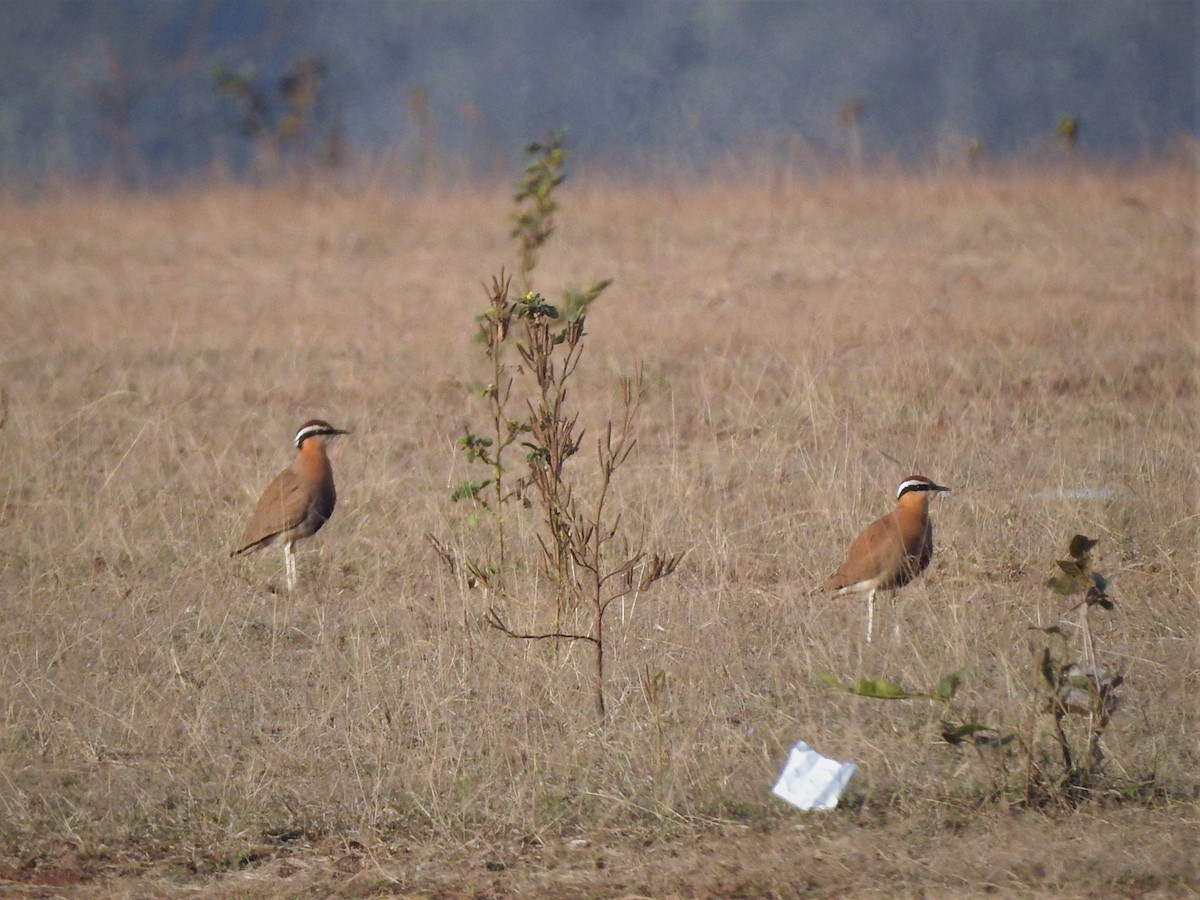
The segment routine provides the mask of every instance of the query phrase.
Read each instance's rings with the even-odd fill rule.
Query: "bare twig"
[[[424,534],[425,539],[429,542],[438,556],[448,569],[453,576],[457,577],[459,568],[456,558],[453,552],[442,543],[436,536],[428,532]]]
[[[513,629],[502,620],[494,607],[490,607],[485,616],[488,625],[512,638],[526,640],[545,640],[549,639],[558,640],[583,641],[598,644],[599,640],[591,635],[563,632],[532,633],[518,632]]]

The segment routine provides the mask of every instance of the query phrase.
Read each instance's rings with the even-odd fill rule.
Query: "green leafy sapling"
[[[598,476],[582,480],[572,461],[583,447],[584,431],[569,401],[569,388],[584,352],[586,319],[592,305],[611,282],[603,279],[582,290],[568,287],[559,303],[552,303],[531,287],[538,254],[555,228],[556,190],[564,179],[563,132],[556,132],[546,141],[528,146],[531,157],[517,190],[513,235],[518,241],[525,294],[510,296],[511,279],[503,273],[492,279],[486,308],[477,318],[477,335],[490,366],[489,383],[478,392],[486,404],[489,424],[485,435],[466,428],[457,443],[470,467],[485,471],[456,485],[451,498],[480,506],[490,517],[494,540],[491,554],[461,561],[434,537],[429,538],[437,552],[456,574],[465,571],[468,586],[487,588],[491,599],[485,620],[493,627],[517,639],[586,642],[594,648],[594,698],[599,716],[604,719],[605,614],[616,600],[641,591],[672,573],[683,556],[648,552],[641,536],[629,537],[621,526],[621,513],[611,511],[613,480],[635,446],[634,425],[644,397],[642,371],[621,381],[622,408],[617,422],[608,422],[596,443]],[[523,563],[532,562],[534,557],[553,598],[553,630],[539,633],[518,632],[508,624],[502,612]],[[536,553],[521,558],[509,547],[506,524],[510,516],[535,507],[541,516]]]

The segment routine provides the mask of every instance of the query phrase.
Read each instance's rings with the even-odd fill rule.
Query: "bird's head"
[[[920,475],[912,475],[901,481],[897,488],[896,498],[898,503],[914,502],[926,504],[933,495],[939,492],[948,492],[950,488],[936,484],[932,480]]]
[[[316,438],[322,446],[329,441],[338,436],[351,433],[335,427],[323,420],[314,419],[306,422],[298,429],[294,441],[296,447],[300,449],[306,440]]]

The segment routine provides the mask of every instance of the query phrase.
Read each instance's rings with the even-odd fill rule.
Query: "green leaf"
[[[877,699],[906,699],[916,696],[906,691],[897,685],[883,679],[871,679],[861,678],[856,680],[850,690],[857,695]]]
[[[830,686],[840,690],[849,690],[842,683],[840,679],[830,673],[824,672],[817,672],[814,676],[819,680]]]
[[[606,289],[613,283],[612,279],[604,279],[589,286],[586,290],[582,291],[570,286],[564,291],[563,300],[563,305],[566,311],[566,317],[569,322],[581,321],[585,315],[591,303]]]
[[[1036,666],[1043,678],[1050,687],[1056,686],[1056,676],[1054,662],[1053,658],[1048,648],[1042,648],[1035,661]]]
[[[981,735],[974,739],[975,745],[994,748],[1000,748],[1006,746],[1014,741],[1015,737],[1015,733],[1009,733],[996,737],[985,735]]]
[[[517,318],[534,319],[540,318],[555,319],[559,318],[559,313],[556,307],[545,302],[540,295],[531,292],[515,304],[515,314]]]
[[[1079,560],[1058,560],[1057,563],[1064,573],[1075,581],[1078,585],[1083,586],[1088,583],[1087,570],[1086,566],[1080,564]]]
[[[550,460],[550,451],[545,447],[528,442],[522,442],[522,446],[527,448],[526,460],[529,464],[541,467],[547,465]]]
[[[948,743],[955,746],[960,745],[964,739],[972,736],[980,732],[992,730],[987,726],[980,723],[967,723],[955,726],[951,723],[943,722],[943,729],[940,736]]]
[[[1078,592],[1081,586],[1072,578],[1061,574],[1047,579],[1046,586],[1057,593],[1064,596],[1069,596]]]
[[[934,694],[936,698],[945,701],[950,701],[954,696],[961,683],[962,675],[960,669],[943,677],[936,686]]]
[[[1095,572],[1090,572],[1091,578],[1096,590],[1102,594],[1106,593],[1108,581],[1102,574]]]
[[[1081,534],[1077,534],[1070,540],[1069,553],[1074,558],[1078,559],[1089,553],[1092,548],[1098,544],[1098,539],[1091,539]]]
[[[451,495],[451,501],[454,502],[468,498],[473,500],[477,498],[478,493],[492,483],[492,479],[485,479],[483,480],[470,480],[460,483],[453,491]]]
[[[468,462],[474,462],[480,459],[486,463],[491,463],[490,455],[487,449],[493,445],[493,440],[489,438],[476,436],[468,432],[458,439],[457,443],[465,452]]]
[[[497,569],[491,565],[481,565],[471,560],[467,560],[466,567],[470,577],[469,584],[472,588],[481,584],[485,586],[494,578],[497,573]]]

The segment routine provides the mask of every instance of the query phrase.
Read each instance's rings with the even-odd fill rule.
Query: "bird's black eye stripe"
[[[902,483],[899,488],[897,494],[897,498],[910,491],[931,491],[936,488],[932,483],[923,481],[910,480]]]

